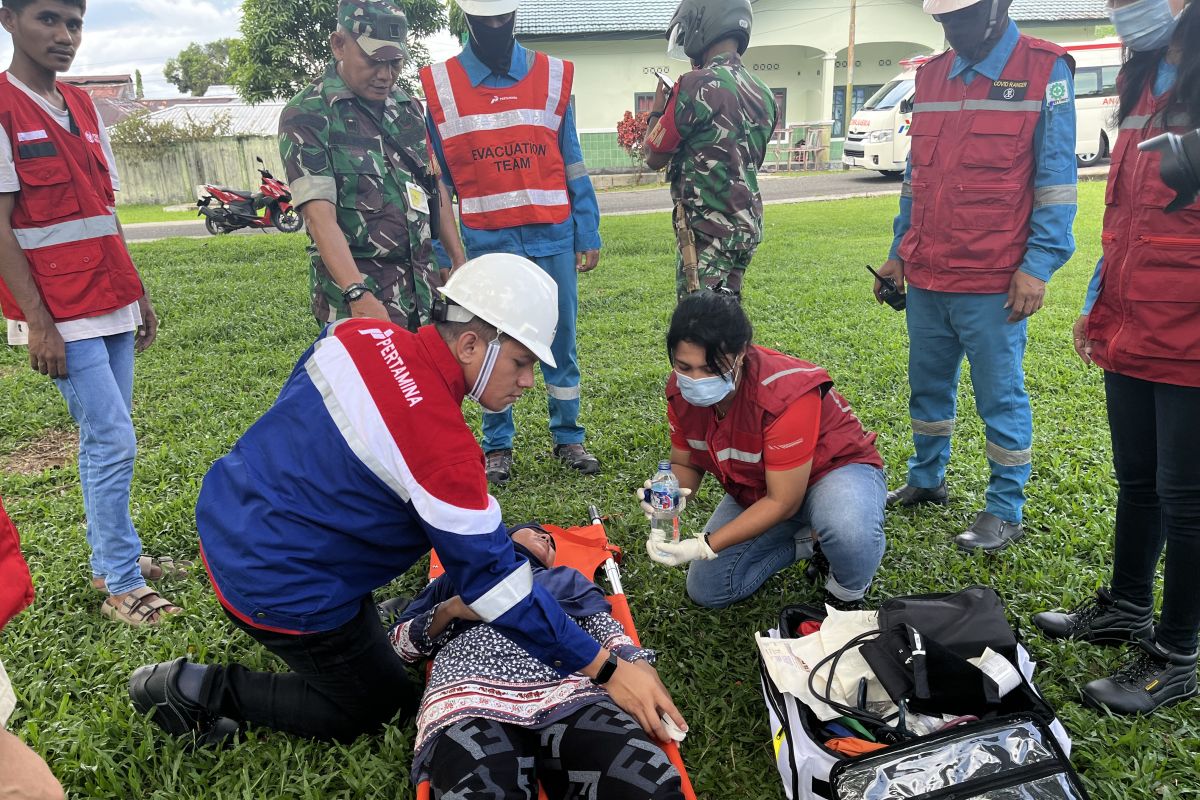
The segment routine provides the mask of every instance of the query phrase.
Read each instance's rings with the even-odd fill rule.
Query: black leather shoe
[[[948,504],[948,492],[944,480],[938,487],[931,489],[917,487],[906,484],[894,490],[888,492],[886,499],[886,507],[909,507],[929,503],[943,505]]]
[[[600,464],[597,458],[588,452],[582,442],[574,444],[564,444],[556,445],[553,449],[553,455],[562,461],[568,466],[585,475],[593,475],[600,472]]]
[[[1113,598],[1107,589],[1102,587],[1097,590],[1096,595],[1066,613],[1058,612],[1041,612],[1033,616],[1033,624],[1050,639],[1069,639],[1100,644],[1121,644],[1135,642],[1151,636],[1153,631],[1153,608],[1140,606],[1121,600]]]
[[[812,555],[808,561],[805,571],[806,578],[814,583],[823,581],[830,574],[830,565],[828,560],[819,547],[815,547]]]
[[[1112,676],[1087,683],[1082,692],[1083,700],[1090,706],[1108,710],[1116,714],[1147,714],[1159,708],[1175,704],[1195,695],[1197,691],[1197,652],[1182,654],[1167,650],[1150,638],[1138,643],[1136,652]]]
[[[491,450],[485,454],[485,470],[487,479],[490,484],[502,486],[509,481],[513,463],[512,449]]]
[[[390,628],[411,603],[411,598],[406,596],[398,596],[382,601],[376,605],[377,611],[384,626]]]
[[[152,720],[167,733],[181,737],[192,737],[195,746],[222,746],[240,732],[241,726],[234,719],[210,714],[199,704],[199,699],[185,696],[178,687],[178,675],[188,660],[184,657],[173,661],[140,667],[132,675],[129,681],[128,691],[134,706],[140,714],[144,715],[153,711]]]
[[[955,537],[956,546],[962,551],[973,552],[980,550],[987,552],[998,552],[1024,535],[1023,527],[1019,524],[1005,521],[988,512],[980,512],[973,523],[967,530]]]

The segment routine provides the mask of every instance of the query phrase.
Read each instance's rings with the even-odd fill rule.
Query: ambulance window
[[[1077,70],[1075,76],[1075,93],[1076,97],[1083,97],[1096,96],[1100,95],[1100,80],[1101,76],[1099,68],[1083,68]]]
[[[1106,96],[1113,96],[1117,94],[1117,77],[1121,68],[1120,65],[1111,65],[1101,67],[1101,92]]]
[[[898,79],[887,83],[868,99],[862,107],[864,110],[889,109],[898,105],[913,87],[913,81],[909,79]]]

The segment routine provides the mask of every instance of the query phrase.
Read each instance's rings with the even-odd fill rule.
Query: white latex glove
[[[635,497],[648,520],[652,518],[653,507],[646,501],[646,496],[652,485],[652,480],[646,480],[642,488],[635,490]],[[679,503],[677,511],[677,516],[681,514],[686,507],[687,498],[691,495],[691,490],[686,488],[679,488]]]
[[[717,558],[716,554],[708,545],[702,536],[697,536],[675,542],[669,540],[665,532],[652,529],[647,542],[647,553],[651,560],[667,566],[679,566],[695,560],[711,560]]]

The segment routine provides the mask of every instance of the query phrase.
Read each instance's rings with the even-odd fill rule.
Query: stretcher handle
[[[603,564],[603,568],[606,576],[610,584],[612,593],[617,595],[624,594],[619,568],[614,559],[610,556]],[[589,504],[588,509],[588,513],[592,524],[604,528],[603,518],[598,508],[595,504]]]

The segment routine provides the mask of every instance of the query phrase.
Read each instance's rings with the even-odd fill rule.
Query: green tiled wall
[[[628,155],[617,143],[615,131],[603,133],[580,133],[580,139],[585,162],[590,170],[608,169],[633,171],[634,165]],[[830,147],[830,162],[840,162],[843,145],[842,141],[834,140]],[[768,160],[772,158],[773,148],[768,155]]]

